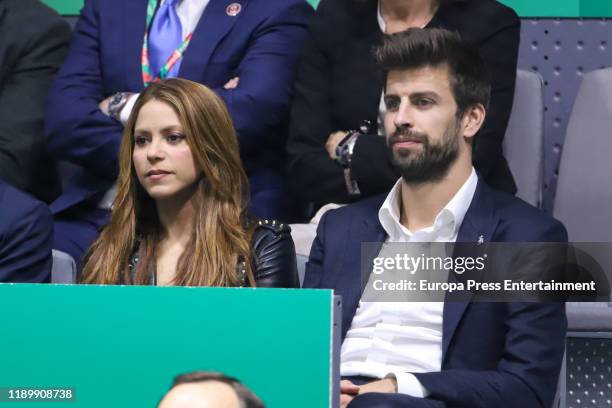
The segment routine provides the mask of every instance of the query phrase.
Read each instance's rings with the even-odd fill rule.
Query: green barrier
[[[518,14],[522,17],[575,18],[595,18],[612,17],[612,0],[502,0],[501,2],[515,9]],[[46,3],[57,10],[60,14],[67,15],[77,15],[83,3],[83,0],[42,0]],[[307,0],[313,7],[317,6],[320,0]]]
[[[220,371],[237,378],[262,398],[269,408],[309,408],[330,406],[333,375],[330,371],[333,296],[330,290],[306,290],[107,286],[0,284],[0,309],[3,315],[0,333],[0,407],[40,407],[44,404],[9,398],[9,388],[72,389],[74,401],[61,401],[59,394],[50,406],[75,408],[154,407],[169,387],[174,375],[195,370]]]

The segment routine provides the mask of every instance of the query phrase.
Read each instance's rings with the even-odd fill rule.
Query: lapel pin
[[[240,3],[231,3],[226,9],[226,11],[227,15],[233,17],[237,15],[241,12],[241,9],[242,7]]]
[[[479,235],[478,239],[477,244],[480,245],[484,243],[484,235],[480,234],[482,235]]]

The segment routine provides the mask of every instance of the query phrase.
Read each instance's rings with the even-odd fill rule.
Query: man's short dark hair
[[[411,28],[402,32],[385,36],[383,44],[374,50],[375,57],[379,65],[387,71],[396,70],[406,70],[444,66],[448,66],[451,87],[458,109],[458,115],[462,115],[470,106],[481,104],[487,109],[490,97],[490,77],[485,63],[479,54],[476,48],[463,39],[458,33],[438,28],[423,29],[419,28]]]
[[[265,406],[261,399],[257,397],[254,393],[247,388],[235,378],[227,376],[221,373],[202,371],[196,371],[179,375],[174,378],[173,383],[169,391],[178,386],[183,384],[198,383],[210,381],[215,381],[224,383],[233,388],[237,395],[240,402],[240,408],[265,408]]]

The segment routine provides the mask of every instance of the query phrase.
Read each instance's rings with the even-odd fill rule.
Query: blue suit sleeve
[[[98,14],[95,0],[86,0],[74,32],[68,55],[49,92],[46,122],[46,132],[49,149],[56,157],[82,166],[89,171],[107,179],[115,179],[117,172],[118,156],[122,127],[119,123],[103,114],[97,105],[108,96],[102,82],[102,63],[99,51],[101,38],[98,26]]]
[[[323,264],[325,256],[325,250],[324,252],[325,245],[326,223],[328,215],[326,212],[321,218],[317,228],[317,232],[310,251],[309,259],[306,264],[304,281],[302,287],[305,288],[321,288],[321,283],[323,272]]]
[[[0,282],[49,282],[52,264],[53,222],[51,213],[47,206],[40,202],[31,200],[11,200],[4,201],[4,205],[15,206],[13,211],[2,211],[9,214],[9,224],[4,233],[0,232]]]
[[[424,387],[432,394],[428,397],[443,401],[449,406],[492,407],[530,407],[549,408],[553,402],[564,351],[567,325],[564,302],[510,302],[506,304],[505,323],[507,330],[505,337],[504,350],[496,369],[484,371],[453,369],[436,372],[414,374]],[[509,224],[497,227],[500,231],[507,228],[520,233],[519,242],[567,242],[567,232],[562,224],[549,218],[545,223],[539,214],[534,219],[535,209],[524,206],[529,212],[516,219],[525,221],[525,226],[513,227]],[[507,241],[516,241],[508,237]],[[522,256],[529,256],[528,252]]]
[[[476,408],[501,407],[534,407],[547,408],[552,405],[564,348],[565,330],[567,325],[563,303],[510,303],[508,307],[508,326],[504,354],[496,370],[478,371],[463,369],[450,369],[439,372],[419,373],[414,374],[421,383],[430,393],[429,398],[443,401],[450,406],[467,406]]]
[[[263,137],[279,133],[272,130],[285,122],[288,115],[291,91],[294,74],[294,66],[306,36],[309,18],[314,12],[306,2],[300,2],[284,8],[266,20],[253,34],[251,43],[235,74],[240,78],[238,87],[230,90],[220,88],[214,89],[225,101],[235,125],[242,152],[248,152],[254,149]],[[284,143],[283,139],[273,142]]]

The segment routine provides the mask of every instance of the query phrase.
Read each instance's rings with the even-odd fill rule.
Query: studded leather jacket
[[[253,253],[252,262],[252,267],[257,287],[270,287],[293,288],[299,287],[299,281],[296,262],[295,248],[290,234],[291,230],[287,224],[269,220],[253,220],[257,225],[252,235],[251,244]],[[131,257],[129,266],[131,282],[134,280],[135,267],[139,259],[137,247]],[[242,285],[247,286],[244,262],[239,262],[237,268],[242,278]],[[156,286],[156,274],[151,272],[151,284]]]

